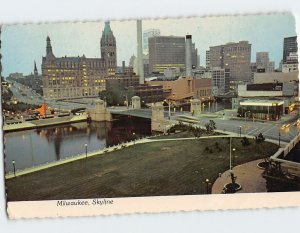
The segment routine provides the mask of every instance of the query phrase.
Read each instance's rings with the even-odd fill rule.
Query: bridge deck
[[[118,110],[110,109],[111,114],[114,115],[124,115],[137,117],[151,119],[152,115],[152,113],[151,109],[132,109]],[[164,116],[166,117],[168,116],[168,112],[164,112]]]

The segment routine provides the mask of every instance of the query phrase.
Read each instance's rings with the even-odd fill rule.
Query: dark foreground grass
[[[179,141],[152,142],[144,144],[140,144],[104,155],[100,155],[43,170],[15,178],[6,180],[7,196],[8,201],[43,200],[115,197],[154,196],[167,195],[184,195],[201,194],[206,193],[206,186],[203,182],[208,178],[212,183],[217,178],[218,174],[228,170],[229,164],[229,138],[217,138],[209,139]],[[276,145],[266,142],[259,144],[251,141],[251,145],[244,147],[240,144],[240,139],[236,137],[233,141],[232,145],[236,150],[233,156],[233,166],[268,156],[274,153],[277,149]],[[207,152],[206,147],[212,150],[212,152]],[[217,141],[219,146],[215,146]],[[216,148],[221,148],[221,152]]]

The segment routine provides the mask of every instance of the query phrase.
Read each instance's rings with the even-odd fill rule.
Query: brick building
[[[100,50],[101,58],[86,58],[85,55],[76,57],[66,57],[56,58],[53,52],[49,35],[47,38],[46,56],[42,58],[42,69],[43,89],[44,97],[52,99],[66,98],[87,97],[97,96],[100,90],[105,90],[105,78],[106,76],[115,74],[115,70],[117,66],[116,41],[110,26],[109,22],[105,22],[105,26],[103,31],[100,43]]]

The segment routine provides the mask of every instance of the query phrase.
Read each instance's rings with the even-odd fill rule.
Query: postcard
[[[8,215],[10,219],[73,216],[87,216],[138,213],[159,213],[163,212],[288,207],[300,205],[300,130],[298,49],[295,17],[290,12],[278,13],[159,19],[142,19],[123,21],[100,21],[4,25],[0,26],[1,50],[1,88],[6,199]]]

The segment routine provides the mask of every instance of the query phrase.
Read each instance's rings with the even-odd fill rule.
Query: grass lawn
[[[140,144],[103,155],[96,156],[43,170],[15,178],[6,180],[7,194],[8,201],[40,200],[71,199],[84,198],[118,197],[150,196],[169,195],[183,195],[202,194],[206,192],[206,187],[204,182],[207,177],[212,182],[218,177],[218,173],[222,173],[229,168],[229,138],[208,139],[178,141],[152,142],[144,144]],[[233,166],[268,156],[274,153],[277,149],[276,145],[266,142],[258,144],[251,140],[251,145],[245,147],[241,145],[240,138],[236,138],[232,140],[232,147],[236,149],[233,159]],[[205,151],[206,146],[213,151],[212,153]],[[217,142],[222,150],[217,149],[216,142]]]

